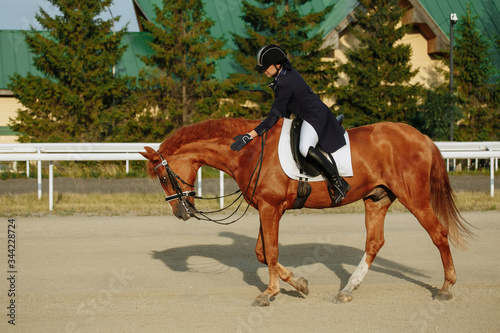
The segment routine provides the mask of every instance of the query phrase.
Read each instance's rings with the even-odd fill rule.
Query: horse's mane
[[[232,138],[236,135],[246,133],[256,126],[256,121],[242,119],[224,118],[219,119],[208,120],[180,128],[164,140],[159,149],[159,152],[168,155],[172,154],[184,145],[190,143],[198,141],[216,138]]]

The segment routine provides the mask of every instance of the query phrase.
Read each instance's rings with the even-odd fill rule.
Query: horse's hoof
[[[444,301],[451,300],[453,297],[452,293],[448,291],[441,291],[433,298],[437,300]]]
[[[270,306],[270,300],[268,297],[264,297],[260,296],[256,298],[252,304],[252,306],[257,307],[263,307]]]
[[[350,302],[352,299],[352,295],[347,293],[339,293],[334,299],[334,303],[336,303],[338,304]]]
[[[309,295],[308,280],[302,277],[301,277],[297,279],[297,283],[299,287],[297,290],[301,292],[305,295]]]

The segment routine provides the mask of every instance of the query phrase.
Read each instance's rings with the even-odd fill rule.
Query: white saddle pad
[[[292,179],[297,180],[300,178],[307,178],[309,182],[320,181],[324,181],[323,176],[312,177],[301,173],[297,164],[294,160],[292,154],[290,142],[290,132],[292,121],[291,119],[284,118],[284,120],[280,138],[278,150],[280,163],[284,172]],[[350,144],[348,132],[346,131],[344,135],[346,143],[346,145],[342,147],[332,154],[337,166],[340,176],[345,177],[352,177],[353,175],[351,156]]]

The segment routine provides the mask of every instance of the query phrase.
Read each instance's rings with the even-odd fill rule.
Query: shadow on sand
[[[257,269],[264,266],[257,261],[254,252],[254,248],[256,239],[231,232],[221,232],[219,237],[225,237],[232,240],[231,245],[196,245],[173,248],[162,251],[154,251],[151,257],[162,261],[171,271],[184,272],[194,272],[210,274],[217,274],[226,272],[229,268],[237,268],[243,275],[243,280],[248,284],[254,286],[263,292],[267,287],[267,280],[265,284],[257,273]],[[352,247],[327,243],[308,243],[292,245],[280,245],[280,263],[291,270],[298,277],[304,274],[307,279],[308,266],[319,263],[324,265],[334,273],[340,280],[340,288],[346,285],[351,274],[363,256],[364,250]],[[417,279],[429,277],[407,266],[377,256],[370,270],[398,278],[428,289],[434,297],[440,290]],[[290,295],[300,297],[300,293],[281,290]],[[203,257],[209,260],[193,260],[194,257]],[[347,271],[344,266],[353,266],[351,272]]]

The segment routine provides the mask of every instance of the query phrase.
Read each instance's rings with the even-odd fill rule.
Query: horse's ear
[[[157,153],[153,148],[146,146],[143,148],[145,149],[147,153]]]
[[[139,153],[147,159],[149,160],[153,160],[154,158],[158,156],[158,154],[155,150],[150,147],[146,147],[148,146],[144,147],[146,151],[146,153],[140,152]]]

